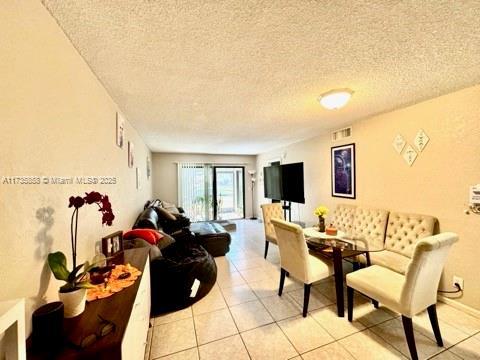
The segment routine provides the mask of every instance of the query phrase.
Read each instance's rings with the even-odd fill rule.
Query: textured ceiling
[[[480,1],[412,0],[408,1],[352,0],[260,0],[193,1],[179,0],[42,0],[45,5],[126,115],[153,151],[255,154],[313,136],[328,129],[337,128],[370,115],[390,110],[480,83]],[[333,112],[321,108],[316,99],[322,92],[347,86],[356,92],[346,108]]]

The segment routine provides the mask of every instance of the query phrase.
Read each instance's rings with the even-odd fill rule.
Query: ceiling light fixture
[[[353,94],[353,91],[349,89],[336,89],[327,92],[319,96],[318,100],[323,107],[330,110],[339,109],[345,106],[348,102]]]

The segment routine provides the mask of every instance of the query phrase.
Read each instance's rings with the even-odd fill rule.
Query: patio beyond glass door
[[[244,167],[214,167],[213,189],[214,201],[214,218],[217,220],[222,220],[239,219],[245,217],[245,198],[244,175]]]

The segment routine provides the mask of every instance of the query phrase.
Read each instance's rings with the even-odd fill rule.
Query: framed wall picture
[[[332,187],[332,197],[338,197],[355,199],[356,195],[355,162],[355,143],[333,147],[331,149],[331,165]]]
[[[116,144],[121,148],[123,148],[124,140],[125,124],[125,120],[119,112],[117,112],[116,115]]]
[[[139,190],[141,189],[141,173],[139,168],[137,166],[136,169],[136,189]]]
[[[147,179],[150,179],[151,173],[151,163],[150,158],[151,157],[147,156],[146,161],[146,171]]]
[[[129,168],[133,168],[134,164],[134,145],[132,142],[128,141],[128,166]]]

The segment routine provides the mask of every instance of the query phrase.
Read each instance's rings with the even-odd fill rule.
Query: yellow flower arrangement
[[[321,205],[317,207],[314,212],[314,215],[319,217],[323,217],[328,214],[329,210],[326,206],[322,205]]]

